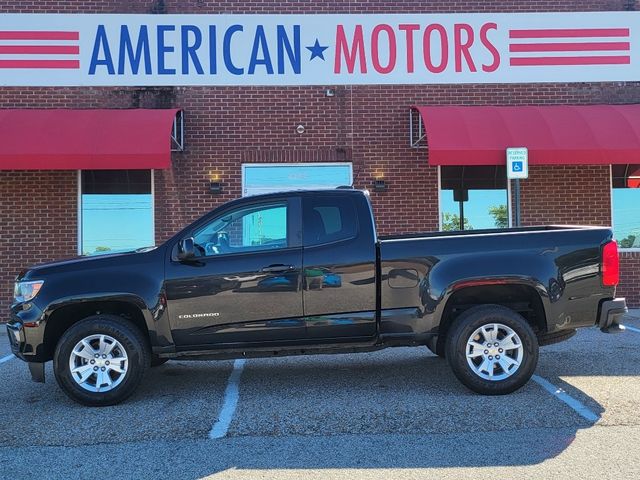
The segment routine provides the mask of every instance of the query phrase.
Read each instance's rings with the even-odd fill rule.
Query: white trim
[[[156,214],[155,205],[155,170],[151,168],[151,179],[150,177],[151,185],[151,202],[152,216],[152,220],[151,227],[152,225],[153,244],[155,247],[156,243],[156,237],[155,218]]]
[[[513,219],[512,196],[512,187],[511,180],[507,179],[507,192],[508,220],[508,228],[513,228]]]
[[[78,255],[82,255],[82,201],[81,186],[82,170],[77,170],[77,251]]]
[[[342,166],[349,165],[349,185],[353,185],[354,180],[353,171],[353,162],[280,162],[276,163],[241,163],[241,196],[245,197],[245,188],[246,168],[257,167],[296,167],[300,166],[304,167],[319,166],[325,167],[338,166]],[[289,190],[295,190],[294,188]]]
[[[441,200],[441,167],[439,164],[437,167],[437,209],[438,215],[438,231],[442,231],[442,223]]]
[[[609,171],[610,175],[610,195],[611,225],[611,229],[614,234],[614,238],[615,240],[614,223],[614,216],[613,183],[612,170],[612,166],[610,163],[609,167],[610,167]],[[619,253],[636,253],[640,252],[640,247],[624,248],[618,246]]]
[[[610,221],[612,232],[613,230],[614,208],[613,205],[613,187],[612,170],[612,166],[610,163],[609,167],[610,193]]]

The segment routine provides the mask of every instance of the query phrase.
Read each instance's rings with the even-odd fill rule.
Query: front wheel
[[[475,392],[487,395],[501,395],[510,393],[518,389],[528,382],[536,367],[538,358],[538,342],[535,334],[525,319],[515,311],[498,305],[482,305],[470,309],[464,312],[457,318],[449,331],[446,341],[446,357],[456,377],[467,387]]]
[[[150,353],[147,343],[139,330],[119,316],[102,314],[89,317],[71,326],[62,336],[58,342],[54,356],[54,371],[57,382],[63,391],[74,400],[87,406],[105,406],[120,403],[131,395],[140,382],[150,363]]]

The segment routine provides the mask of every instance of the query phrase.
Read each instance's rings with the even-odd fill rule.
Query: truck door
[[[375,238],[370,212],[365,196],[343,192],[339,193],[303,195],[303,288],[304,310],[308,338],[313,339],[348,339],[373,336],[376,332],[376,267]]]
[[[296,197],[272,198],[254,203],[248,202],[224,211],[209,220],[194,227],[192,233],[198,256],[190,261],[178,262],[176,245],[167,266],[165,288],[173,338],[177,346],[208,346],[215,344],[256,343],[304,340],[306,331],[303,316],[301,284],[302,254],[300,216],[300,199]]]

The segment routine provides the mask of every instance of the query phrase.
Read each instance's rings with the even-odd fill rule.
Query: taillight
[[[616,286],[619,282],[619,259],[617,242],[613,240],[604,245],[602,252],[602,266],[601,270],[602,274],[602,284],[605,286]]]

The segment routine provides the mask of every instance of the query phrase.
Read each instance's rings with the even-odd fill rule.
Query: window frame
[[[177,250],[178,244],[183,238],[193,237],[197,231],[215,219],[228,213],[233,210],[244,208],[254,205],[267,205],[282,202],[287,203],[287,235],[291,240],[286,248],[253,251],[221,254],[201,257],[197,257],[198,260],[206,262],[218,259],[239,256],[257,255],[261,254],[277,252],[284,252],[302,248],[302,236],[301,215],[302,209],[300,196],[274,196],[267,199],[256,197],[251,201],[243,199],[234,201],[229,204],[225,204],[199,219],[178,233],[171,239],[170,260],[173,263],[182,263],[177,257]],[[245,197],[250,200],[253,197]]]
[[[615,234],[614,215],[613,182],[613,177],[612,170],[613,172],[613,167],[610,163],[609,167],[610,181],[610,218],[611,228],[616,244],[618,240]],[[618,250],[620,253],[627,252],[632,253],[636,253],[640,252],[640,247],[623,248],[618,244]]]
[[[441,200],[442,182],[441,171],[441,167],[439,164],[437,167],[437,195],[438,217],[438,231],[442,233],[442,221]],[[507,199],[508,221],[508,228],[513,228],[512,193],[512,183],[510,179],[507,179],[506,183],[507,185]],[[453,232],[459,232],[459,230]]]
[[[292,233],[290,227],[291,203],[285,199],[281,199],[270,202],[261,202],[245,204],[236,208],[228,209],[222,212],[218,215],[213,216],[206,222],[191,230],[193,239],[195,235],[205,229],[214,222],[228,214],[247,209],[252,209],[253,211],[247,214],[248,215],[267,209],[278,208],[285,207],[285,236],[286,246],[281,248],[271,248],[246,250],[234,252],[229,252],[203,256],[198,258],[206,259],[213,258],[226,257],[234,255],[244,255],[258,253],[283,251],[291,248]],[[239,218],[244,218],[245,215]]]
[[[82,248],[83,244],[82,229],[82,170],[77,170],[77,220],[76,224],[77,228],[77,253],[79,256],[83,256]],[[155,193],[155,169],[150,169],[151,197],[151,206],[152,216],[151,220],[152,236],[154,241],[154,245],[156,245],[156,224]]]

